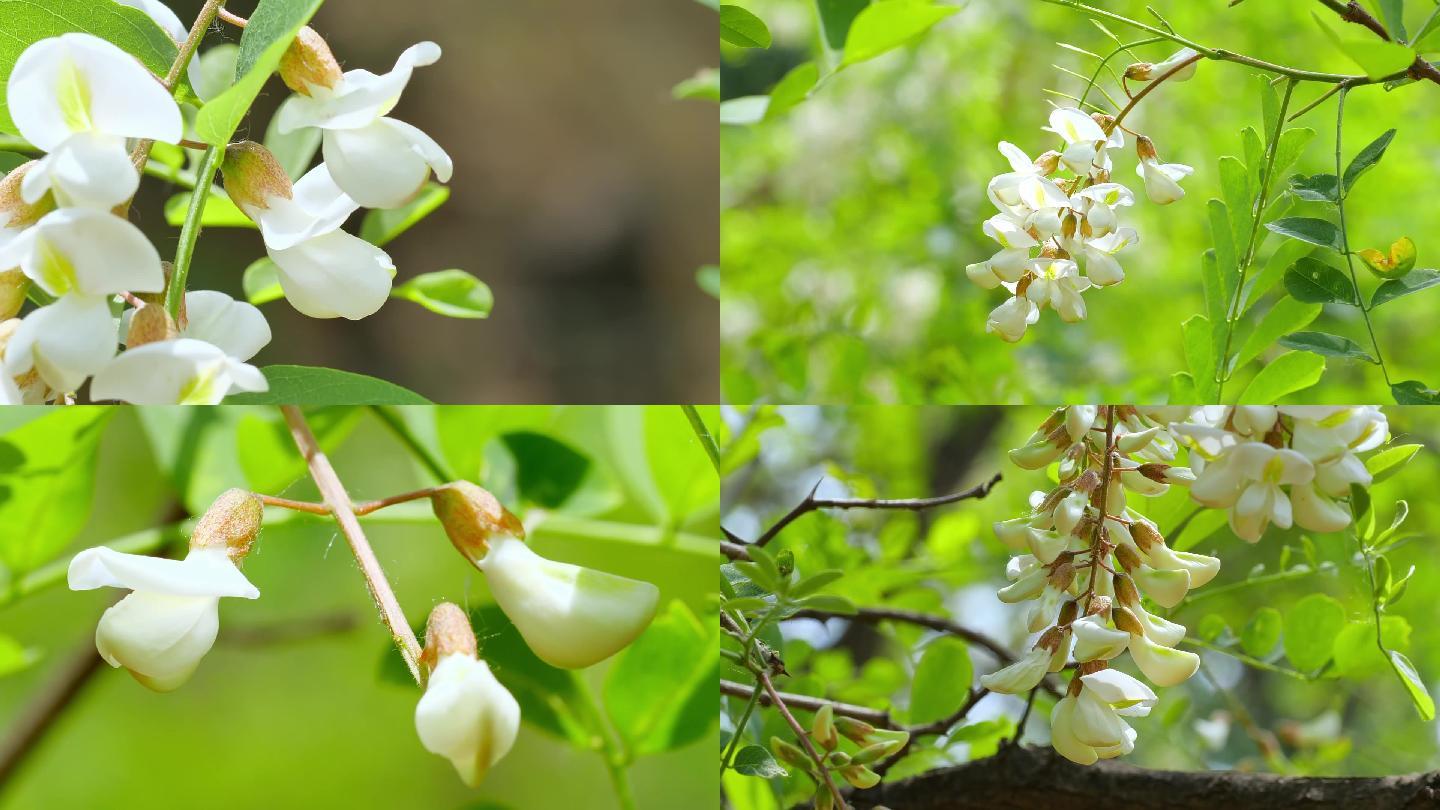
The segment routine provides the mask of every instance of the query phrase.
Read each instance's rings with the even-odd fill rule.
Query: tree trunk
[[[1174,810],[1273,810],[1280,808],[1303,808],[1307,810],[1417,810],[1440,807],[1440,772],[1384,777],[1296,777],[1222,771],[1181,772],[1143,769],[1111,759],[1084,767],[1068,762],[1049,748],[1005,748],[995,756],[857,792],[852,799],[854,810],[871,810],[882,807],[900,810],[1089,810],[1096,807],[1159,808]]]

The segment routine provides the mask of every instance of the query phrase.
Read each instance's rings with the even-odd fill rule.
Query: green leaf
[[[1271,404],[1289,394],[1311,386],[1318,382],[1325,368],[1325,361],[1323,357],[1306,352],[1291,351],[1278,356],[1261,370],[1246,388],[1236,402],[1246,404]]]
[[[32,159],[28,156],[12,152],[6,152],[0,151],[0,176],[7,174]]]
[[[1317,174],[1309,176],[1295,175],[1290,178],[1290,192],[1303,200],[1334,203],[1338,202],[1339,187],[1339,180],[1335,174]]]
[[[1264,315],[1254,330],[1249,334],[1237,356],[1236,367],[1240,367],[1259,356],[1264,350],[1283,336],[1310,323],[1319,315],[1323,308],[1321,304],[1305,302],[1288,296],[1278,300]]]
[[[234,409],[240,416],[233,429],[233,446],[230,451],[239,463],[250,489],[256,492],[282,492],[307,474],[307,463],[296,451],[294,441],[281,415],[270,409]],[[306,417],[322,451],[331,453],[347,440],[365,411],[359,407],[342,406],[308,410]]]
[[[1211,323],[1205,316],[1196,315],[1187,320],[1182,326],[1185,352],[1187,362],[1199,401],[1207,402],[1215,400],[1217,387],[1215,380],[1216,361]]]
[[[973,667],[966,644],[959,639],[948,636],[940,636],[926,646],[915,671],[911,687],[909,717],[911,723],[928,723],[951,715],[968,699],[973,673]]]
[[[1379,162],[1397,131],[1392,128],[1381,135],[1359,152],[1346,168],[1343,177],[1343,189],[1346,194],[1361,176]]]
[[[713,265],[707,265],[696,271],[696,283],[704,292],[717,299],[721,297],[720,287],[721,279],[720,267]]]
[[[1283,624],[1282,614],[1275,608],[1266,606],[1256,610],[1243,629],[1240,637],[1241,647],[1249,655],[1263,660],[1267,658],[1280,640]]]
[[[198,137],[203,141],[214,146],[225,146],[239,127],[250,107],[301,28],[307,24],[322,4],[323,0],[260,0],[242,34],[236,68],[236,82],[226,91],[206,103],[197,116],[194,127]]]
[[[214,98],[233,85],[235,77],[235,68],[239,53],[239,45],[232,43],[223,43],[208,48],[194,56],[194,61],[198,66],[198,84],[194,90],[203,98]]]
[[[713,513],[718,509],[719,478],[680,408],[673,406],[648,406],[643,408],[612,409],[607,412],[609,437],[616,469],[621,481],[636,503],[640,504],[658,524],[679,525]],[[752,558],[759,562],[765,557],[765,549],[752,548]],[[712,415],[706,417],[709,424],[719,422]]]
[[[1403,653],[1391,650],[1389,656],[1391,665],[1410,695],[1418,713],[1422,719],[1428,722],[1435,719],[1435,702],[1428,692],[1418,672],[1408,658]]]
[[[67,33],[84,32],[105,39],[138,58],[153,74],[164,78],[178,55],[177,46],[167,33],[144,12],[109,0],[0,0],[0,67],[0,90],[6,86],[15,63],[23,52],[35,42]],[[15,125],[9,114],[7,99],[0,92],[0,130],[16,133]],[[188,78],[182,75],[180,93],[181,101],[198,102]]]
[[[243,273],[242,287],[249,304],[259,305],[284,298],[284,293],[278,279],[278,268],[270,258],[264,257],[250,264]]]
[[[849,598],[836,594],[816,594],[800,600],[795,604],[804,609],[808,609],[843,615],[854,615],[857,611],[857,607]]]
[[[1378,9],[1381,18],[1387,31],[1391,34],[1391,38],[1397,41],[1409,41],[1404,22],[1404,0],[1375,0],[1374,4]]]
[[[97,449],[101,434],[114,410],[104,407],[55,409],[0,436],[0,559],[17,577],[50,560],[81,532],[91,512]]]
[[[261,369],[270,385],[267,392],[233,394],[225,399],[226,404],[255,404],[272,405],[287,404],[313,406],[376,404],[386,405],[430,404],[428,400],[413,392],[389,382],[359,374],[333,369],[292,365],[271,365]]]
[[[1403,71],[1413,62],[1416,53],[1410,48],[1397,42],[1389,42],[1376,37],[1368,31],[1358,31],[1355,26],[1348,26],[1338,29],[1327,20],[1312,12],[1315,19],[1332,43],[1364,71],[1369,78],[1377,79]]]
[[[1344,606],[1326,594],[1312,594],[1302,599],[1287,611],[1284,617],[1283,644],[1286,655],[1292,664],[1301,671],[1310,672],[1317,670],[1332,658],[1336,638],[1344,627],[1346,622]]]
[[[1402,278],[1388,280],[1379,285],[1372,295],[1370,305],[1371,309],[1388,302],[1440,284],[1440,271],[1432,269],[1413,270]]]
[[[1250,190],[1250,176],[1246,166],[1237,158],[1230,156],[1222,156],[1219,161],[1219,171],[1223,198],[1230,217],[1232,242],[1239,245],[1248,235],[1251,223],[1252,200],[1254,196]]]
[[[790,590],[789,595],[793,598],[798,599],[806,597],[819,591],[826,586],[843,577],[844,571],[837,569],[831,569],[816,573],[797,582]]]
[[[1288,334],[1277,342],[1284,347],[1306,351],[1325,356],[1366,361],[1372,363],[1378,362],[1357,343],[1349,338],[1316,331],[1304,331]]]
[[[1346,678],[1361,678],[1382,674],[1390,669],[1388,655],[1381,652],[1377,646],[1375,624],[1373,619],[1349,622],[1337,636],[1334,647],[1334,664],[1336,673]],[[1411,628],[1407,620],[1400,616],[1386,616],[1381,618],[1382,640],[1387,649],[1407,649],[1410,644]]]
[[[772,88],[764,117],[768,120],[779,117],[804,100],[819,79],[819,70],[816,64],[812,61],[800,64],[793,68]]]
[[[1191,403],[1201,401],[1196,390],[1194,378],[1187,372],[1177,372],[1172,375],[1168,395],[1168,403]]]
[[[763,21],[745,8],[735,5],[722,4],[719,8],[720,36],[722,40],[736,46],[744,48],[768,48],[772,41],[771,34]]]
[[[445,186],[432,182],[427,184],[416,197],[400,208],[383,210],[371,210],[366,214],[360,232],[360,238],[379,247],[386,245],[434,212],[450,198],[450,190]]]
[[[691,99],[700,99],[719,102],[721,98],[720,77],[720,71],[715,68],[705,67],[700,69],[691,77],[678,82],[672,89],[672,97],[678,100]]]
[[[1440,392],[1417,380],[1410,380],[1391,384],[1392,395],[1398,404],[1423,405],[1440,404]]]
[[[1284,281],[1287,292],[1297,300],[1309,303],[1340,303],[1355,306],[1358,300],[1351,280],[1339,270],[1311,257],[1303,257],[1286,272]]]
[[[856,16],[869,5],[870,0],[816,0],[816,6],[823,37],[828,50],[838,52],[844,48],[848,34]]]
[[[298,96],[285,100],[270,120],[262,143],[273,155],[292,181],[299,180],[307,171],[322,143],[323,131],[317,127],[302,127],[288,133],[279,132],[278,125],[286,106],[297,103]]]
[[[221,193],[212,192],[205,206],[201,219],[203,227],[214,227],[257,228],[256,224],[237,207],[228,196]],[[192,197],[191,192],[173,195],[166,203],[164,211],[166,220],[169,225],[177,227],[181,226],[185,220]]]
[[[935,5],[925,0],[886,0],[869,5],[855,17],[846,39],[842,66],[851,65],[873,58],[902,45],[923,34],[938,22],[959,11],[959,7]]]
[[[1292,128],[1282,132],[1276,149],[1272,171],[1275,175],[1282,173],[1295,162],[1315,135],[1315,131],[1308,128]]]
[[[1372,485],[1380,482],[1392,476],[1412,460],[1424,446],[1420,444],[1405,444],[1388,447],[1365,460],[1366,469],[1372,474]]]
[[[731,99],[721,102],[719,110],[719,117],[721,125],[752,125],[764,119],[770,100],[769,96],[751,95]]]
[[[487,318],[493,307],[493,295],[488,285],[466,272],[458,269],[450,269],[420,275],[393,289],[390,297],[412,301],[435,313],[454,318],[477,319]]]
[[[719,673],[719,627],[715,618],[703,623],[678,599],[662,612],[639,638],[617,656],[607,673],[604,688],[605,705],[611,720],[633,754],[648,755],[674,750],[706,737],[716,719],[714,704]]]
[[[575,493],[584,479],[591,465],[590,458],[567,444],[544,433],[528,431],[515,431],[502,434],[499,438],[517,462],[516,479],[519,495],[530,503],[549,509],[558,509]]]
[[[788,776],[788,772],[778,764],[768,750],[761,746],[752,744],[741,748],[734,756],[733,767],[736,772],[744,775],[768,779]]]
[[[1307,217],[1287,217],[1265,224],[1266,228],[1283,236],[1336,250],[1341,250],[1340,233],[1336,225],[1326,220]]]
[[[1212,613],[1204,616],[1196,626],[1196,632],[1199,638],[1208,642],[1213,642],[1224,634],[1228,632],[1230,628],[1222,616]]]

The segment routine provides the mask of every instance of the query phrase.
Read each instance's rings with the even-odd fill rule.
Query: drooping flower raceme
[[[1064,322],[1075,323],[1087,317],[1082,294],[1089,288],[1111,286],[1125,278],[1116,254],[1140,240],[1135,230],[1121,225],[1120,210],[1134,203],[1134,194],[1125,186],[1112,180],[1112,151],[1125,147],[1125,131],[1114,117],[1100,113],[1088,114],[1077,108],[1056,108],[1044,129],[1061,137],[1062,145],[1032,160],[1021,148],[1002,140],[998,148],[1010,164],[1010,171],[993,177],[987,185],[987,197],[1000,212],[984,222],[982,229],[1000,248],[990,259],[967,266],[966,277],[984,289],[1004,288],[1010,297],[990,313],[985,330],[1009,342],[1018,342],[1046,307],[1054,310]],[[1159,163],[1152,141],[1137,136],[1138,171],[1152,203],[1166,204],[1184,197],[1177,181],[1192,172],[1189,166]],[[1194,54],[1181,54],[1154,68],[1183,66],[1170,77],[1177,81],[1194,68]]]
[[[1005,570],[1010,583],[997,593],[1002,603],[1032,603],[1019,617],[1027,633],[1040,633],[1031,650],[1010,665],[982,677],[981,685],[992,691],[1022,695],[1073,660],[1078,674],[1052,713],[1052,743],[1059,753],[1083,765],[1130,752],[1136,736],[1123,717],[1146,714],[1158,698],[1148,685],[1112,667],[1124,655],[1154,687],[1174,687],[1194,675],[1200,661],[1194,653],[1177,649],[1187,630],[1162,614],[1217,577],[1222,563],[1217,557],[1172,548],[1135,499],[1162,495],[1173,485],[1188,486],[1191,498],[1205,507],[1227,509],[1234,534],[1253,543],[1273,524],[1285,529],[1293,522],[1313,531],[1338,531],[1350,522],[1344,503],[1352,485],[1369,486],[1371,478],[1358,454],[1380,447],[1389,436],[1384,414],[1376,407],[1183,407],[1073,406],[1057,409],[1010,459],[1032,471],[1058,463],[1058,486],[1032,494],[1029,514],[994,524],[997,538],[1016,553]]]

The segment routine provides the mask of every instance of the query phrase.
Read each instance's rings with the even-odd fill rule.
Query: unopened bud
[[[1139,603],[1139,595],[1135,585],[1130,576],[1124,575],[1118,575],[1113,578],[1113,585],[1115,594],[1122,605],[1134,605]]]
[[[21,188],[25,176],[37,162],[31,160],[6,174],[0,181],[0,227],[17,231],[34,224],[45,215],[57,207],[52,194],[48,194],[33,204],[24,201]]]
[[[859,789],[866,789],[874,786],[879,783],[881,778],[878,774],[861,764],[851,764],[840,769],[841,776],[853,786]]]
[[[838,716],[834,718],[835,725],[840,734],[857,743],[865,743],[876,730],[871,724],[850,717]]]
[[[1074,566],[1068,560],[1056,566],[1052,572],[1048,580],[1050,585],[1058,590],[1063,591],[1069,588],[1074,579],[1075,573]]]
[[[1075,600],[1065,601],[1060,610],[1058,621],[1058,625],[1068,625],[1076,619],[1078,612],[1078,604]]]
[[[875,741],[889,746],[886,755],[892,755],[903,749],[910,739],[910,733],[904,730],[876,729],[870,737]]]
[[[826,766],[834,768],[842,767],[850,764],[851,758],[849,754],[841,751],[834,751],[826,755],[824,761]]]
[[[312,87],[333,88],[343,79],[343,72],[327,43],[312,27],[304,26],[281,58],[279,69],[282,80],[291,90],[302,95],[310,96]]]
[[[808,770],[811,765],[809,758],[802,749],[777,737],[772,736],[770,743],[771,749],[780,760],[792,766]]]
[[[14,268],[0,272],[0,320],[12,318],[18,314],[24,303],[29,289],[30,282],[20,269]]]
[[[443,602],[432,609],[427,621],[423,651],[420,660],[422,672],[428,677],[440,660],[450,655],[460,654],[473,659],[478,656],[476,639],[468,618],[464,611],[453,603]]]
[[[175,339],[179,337],[178,327],[163,306],[148,304],[135,310],[132,316],[126,339],[126,348],[134,348],[151,343]]]
[[[431,496],[433,510],[455,548],[473,562],[482,559],[487,552],[491,535],[497,533],[521,539],[526,535],[520,520],[507,510],[490,492],[469,481],[455,481],[440,487]]]
[[[1116,557],[1121,565],[1127,570],[1136,570],[1142,563],[1138,553],[1131,546],[1121,544],[1117,546],[1114,551]]]
[[[782,549],[776,556],[776,568],[781,577],[788,579],[794,571],[795,565],[794,554],[792,550],[788,549]]]
[[[1137,616],[1128,608],[1121,606],[1113,609],[1112,614],[1112,619],[1117,629],[1135,635],[1143,635],[1143,626]]]
[[[1092,595],[1087,607],[1086,615],[1101,615],[1105,614],[1111,610],[1112,602],[1111,597],[1103,595]]]
[[[1088,495],[1100,484],[1100,476],[1095,470],[1091,469],[1085,471],[1072,486],[1074,490],[1082,492]]]
[[[1051,626],[1040,637],[1035,644],[1033,648],[1050,652],[1056,651],[1064,641],[1065,635],[1063,630],[1056,626]]]
[[[1137,469],[1142,476],[1159,483],[1170,483],[1165,473],[1171,466],[1163,463],[1148,463],[1140,465]]]
[[[1097,112],[1093,112],[1090,117],[1108,134],[1113,130],[1116,122],[1115,117],[1104,113]]]
[[[869,745],[862,748],[851,758],[852,762],[864,765],[874,762],[886,756],[890,746],[886,743],[881,742]]]
[[[234,203],[254,220],[256,211],[268,209],[272,198],[279,197],[289,199],[293,197],[293,186],[289,177],[273,154],[263,145],[250,141],[245,141],[228,146],[220,168],[224,181],[225,189]]]
[[[190,548],[218,547],[224,548],[231,559],[237,561],[246,556],[261,528],[263,517],[263,504],[256,495],[243,489],[233,488],[224,492],[215,500],[198,521],[191,537]]]
[[[838,745],[839,740],[836,727],[834,723],[833,705],[827,703],[816,712],[812,722],[811,735],[812,739],[828,751],[834,751]]]

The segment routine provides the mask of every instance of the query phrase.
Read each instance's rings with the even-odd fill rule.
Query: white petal
[[[1121,671],[1111,668],[1080,676],[1086,689],[1091,691],[1101,700],[1119,709],[1128,708],[1137,704],[1153,704],[1159,699],[1151,688],[1139,680]]]
[[[194,549],[182,560],[177,560],[124,553],[102,546],[87,549],[75,555],[68,568],[68,584],[71,590],[88,590],[103,587],[118,587],[176,596],[237,597],[257,599],[260,593],[239,570],[222,549]]]
[[[1126,632],[1107,627],[1098,616],[1089,616],[1072,624],[1075,640],[1074,654],[1076,661],[1109,660],[1119,656],[1128,646],[1130,636]]]
[[[1130,646],[1131,656],[1142,673],[1154,684],[1161,687],[1175,686],[1183,682],[1195,673],[1199,665],[1199,657],[1195,654],[1158,645],[1151,641],[1143,635],[1133,635]]]
[[[434,42],[421,42],[405,50],[389,73],[377,75],[365,70],[348,71],[330,99],[320,111],[320,116],[311,124],[329,129],[350,129],[363,127],[389,112],[399,100],[415,68],[435,63],[441,57],[441,49]]]
[[[212,645],[218,632],[218,599],[213,597],[191,597],[149,592],[134,592],[105,611],[96,629],[96,649],[111,666],[125,666],[142,685],[160,692],[172,691],[187,682]]]
[[[518,702],[495,678],[485,663],[456,653],[441,660],[430,675],[425,693],[417,704],[415,718],[417,735],[426,750],[450,759],[464,782],[471,787],[479,786],[489,768],[509,752],[518,732],[520,713]]]
[[[271,197],[266,208],[247,208],[247,212],[259,225],[267,247],[276,250],[284,250],[312,238],[337,230],[359,208],[359,204],[336,185],[327,166],[323,163],[310,171],[294,184],[291,198]]]
[[[188,29],[170,8],[158,0],[115,0],[121,5],[142,10],[167,32],[171,38],[179,42],[185,40],[188,34]]]
[[[1045,649],[1034,649],[1019,658],[1010,665],[981,677],[980,682],[983,687],[993,692],[1009,694],[1023,694],[1038,685],[1045,675],[1050,655]]]
[[[164,289],[164,276],[158,251],[134,224],[108,212],[79,208],[63,208],[46,215],[32,228],[33,234],[18,265],[27,276],[52,295],[62,296],[74,292],[90,295],[109,295],[121,292],[158,292]]]
[[[1173,608],[1183,599],[1190,587],[1190,573],[1186,570],[1159,570],[1143,564],[1131,572],[1136,584],[1142,592],[1164,607]]]
[[[1087,114],[1076,108],[1056,108],[1050,113],[1048,130],[1060,135],[1068,143],[1105,141],[1107,137],[1103,129]]]
[[[52,151],[73,132],[90,131],[128,138],[146,138],[175,144],[182,136],[183,126],[178,106],[165,88],[137,59],[107,41],[88,34],[70,33],[36,42],[20,55],[9,78],[7,102],[17,129],[26,140],[45,151]]]
[[[1052,710],[1051,719],[1052,726],[1051,733],[1052,745],[1058,753],[1077,764],[1088,765],[1097,761],[1098,755],[1093,747],[1086,745],[1078,740],[1075,734],[1073,720],[1076,707],[1076,698],[1068,695],[1058,702]]]
[[[116,327],[105,298],[73,294],[62,297],[54,304],[36,309],[27,315],[5,348],[5,372],[16,376],[34,368],[51,388],[58,392],[73,392],[91,375],[103,367],[115,354],[117,342]]]
[[[370,316],[384,304],[389,294],[394,267],[388,255],[358,237],[338,230],[306,241],[286,250],[270,250],[269,255],[277,264],[279,280],[287,299],[300,313],[317,318],[343,317],[354,320]]]
[[[121,401],[140,405],[218,404],[230,390],[229,359],[220,348],[188,337],[151,343],[127,350],[112,360],[94,376],[90,391],[92,399]]]
[[[326,130],[323,145],[324,158],[336,183],[363,207],[384,209],[400,207],[424,186],[433,166],[440,177],[449,178],[451,169],[450,159],[435,143],[417,129],[392,119],[382,118],[361,129]]]
[[[132,198],[138,188],[140,180],[139,174],[132,163],[123,138],[86,132],[70,136],[53,152],[37,161],[22,179],[22,195],[26,202],[33,204],[53,191],[57,205],[64,207],[85,207],[108,211]]]
[[[187,292],[185,297],[187,324],[181,335],[203,341],[217,347],[230,357],[240,361],[248,360],[270,342],[272,335],[266,319],[258,308],[246,302],[237,301],[222,292],[202,290]]]

